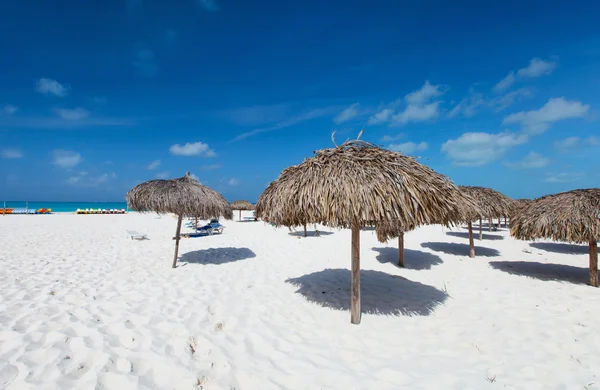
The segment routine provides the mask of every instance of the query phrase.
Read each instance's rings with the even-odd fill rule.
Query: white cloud
[[[219,8],[216,0],[198,0],[199,4],[204,8],[209,11],[217,11]]]
[[[502,92],[510,87],[518,80],[541,77],[542,76],[551,74],[557,65],[555,61],[547,61],[537,58],[533,58],[527,67],[519,69],[516,73],[512,71],[503,79],[493,87],[493,91],[498,93]]]
[[[551,175],[546,178],[545,181],[549,183],[561,183],[574,182],[579,180],[585,175],[582,173],[559,173],[557,174]]]
[[[154,176],[158,179],[168,179],[170,176],[170,172],[159,172],[161,173],[158,173]]]
[[[86,118],[90,115],[89,111],[83,108],[78,107],[73,109],[55,109],[54,111],[56,115],[65,120],[72,121],[76,121],[81,120]]]
[[[239,184],[239,180],[235,178],[231,178],[230,180],[229,178],[228,185],[233,186],[235,186]]]
[[[197,181],[200,182],[200,180],[198,176],[192,173],[190,174],[191,178],[192,178]]]
[[[545,157],[538,153],[532,151],[525,156],[522,160],[515,162],[509,162],[505,164],[509,167],[516,169],[533,169],[542,168],[546,166],[550,163],[550,159]]]
[[[501,96],[496,97],[490,100],[489,103],[490,108],[497,112],[501,111],[507,108],[513,104],[525,98],[530,98],[533,94],[529,89],[525,88],[519,88],[519,89],[509,92]]]
[[[417,152],[424,151],[428,149],[428,144],[425,142],[418,143],[410,142],[398,144],[390,144],[388,147],[389,150],[402,153],[406,155],[411,155]]]
[[[69,184],[80,187],[97,187],[110,181],[116,178],[116,174],[114,172],[101,174],[97,176],[89,176],[88,172],[82,171],[76,175],[68,178],[67,181]]]
[[[59,97],[63,97],[67,95],[69,88],[61,84],[57,81],[52,79],[46,78],[42,78],[37,81],[36,87],[36,91],[45,95],[54,95]]]
[[[415,105],[419,106],[428,103],[431,99],[441,95],[444,93],[441,89],[441,85],[433,85],[426,81],[424,85],[418,90],[414,91],[410,93],[405,96],[405,101],[410,105]]]
[[[385,123],[390,119],[393,113],[393,110],[389,108],[385,108],[371,116],[368,120],[367,125],[377,125]]]
[[[582,117],[586,115],[589,110],[590,106],[577,101],[566,101],[563,96],[558,98],[552,98],[541,108],[537,110],[525,111],[512,114],[504,118],[503,124],[508,124],[519,123],[525,132],[529,134],[540,134],[546,131],[552,123],[566,119]]]
[[[504,132],[495,134],[480,132],[471,132],[463,134],[456,139],[446,141],[441,147],[441,151],[447,154],[448,158],[458,165],[465,166],[479,166],[487,164],[500,158],[510,149],[518,145],[526,143],[529,138],[525,135],[519,135],[508,132]]]
[[[77,152],[59,149],[57,149],[52,152],[53,156],[53,164],[54,164],[62,168],[67,169],[73,168],[83,161],[81,155]]]
[[[485,104],[485,101],[482,94],[471,89],[468,97],[464,99],[460,102],[448,113],[448,117],[452,118],[457,116],[461,114],[466,117],[469,118],[473,116],[477,113],[477,109]]]
[[[334,118],[334,122],[337,124],[342,124],[340,123],[346,122],[353,119],[359,115],[360,115],[359,104],[360,103],[354,103],[345,109],[341,112]]]
[[[10,115],[14,114],[18,109],[18,107],[13,105],[7,104],[6,105],[5,104],[0,112],[0,113],[4,113]]]
[[[172,154],[182,156],[194,156],[211,157],[215,157],[216,153],[211,149],[210,150],[209,145],[202,142],[196,142],[192,143],[187,143],[183,145],[176,144],[171,146],[169,149]]]
[[[396,141],[404,137],[406,135],[403,133],[399,133],[401,134],[393,135],[385,135],[381,138],[381,142],[391,142]]]
[[[158,168],[161,164],[161,160],[155,160],[148,165],[147,169],[150,170],[154,170]]]
[[[4,159],[15,159],[22,158],[23,154],[20,150],[16,149],[0,149],[0,156]]]
[[[553,145],[556,150],[561,153],[565,153],[574,151],[588,147],[595,147],[600,146],[600,138],[594,136],[590,136],[584,139],[576,136],[572,136],[564,139],[555,141]]]
[[[421,106],[409,104],[404,111],[398,113],[393,115],[391,120],[392,124],[403,125],[412,122],[422,122],[432,120],[439,116],[439,107],[440,101]]]

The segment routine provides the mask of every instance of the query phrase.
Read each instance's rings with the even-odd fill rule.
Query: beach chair
[[[210,235],[216,234],[220,234],[223,232],[224,226],[220,224],[218,220],[216,219],[212,219],[209,223],[201,227],[197,227],[197,231],[201,233],[206,233]]]
[[[134,230],[127,230],[127,234],[130,239],[133,240],[143,240],[148,239],[147,234],[141,233]]]

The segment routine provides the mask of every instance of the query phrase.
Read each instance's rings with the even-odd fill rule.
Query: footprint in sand
[[[18,368],[8,363],[3,363],[5,364],[0,365],[0,388],[7,388],[18,375],[19,371]]]

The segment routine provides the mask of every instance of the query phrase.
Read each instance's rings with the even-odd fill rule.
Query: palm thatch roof
[[[519,199],[513,200],[512,204],[511,204],[509,216],[513,219],[515,215],[519,213],[522,209],[532,203],[532,199],[521,198],[523,199]]]
[[[479,209],[465,210],[471,220],[484,217],[493,218],[497,218],[509,216],[512,203],[512,199],[495,190],[489,188],[473,186],[459,186],[460,190],[474,199]]]
[[[380,148],[372,144],[357,140],[346,142],[338,147],[325,149],[315,152],[315,156],[298,165],[285,169],[275,181],[271,183],[259,198],[256,207],[256,214],[265,221],[284,226],[299,226],[311,223],[324,223],[331,227],[348,228],[375,224],[379,240],[384,241],[397,236],[400,231],[407,231],[424,224],[450,224],[461,219],[461,210],[457,200],[460,196],[458,189],[448,178],[436,172],[412,158]]]
[[[126,194],[126,200],[129,208],[134,211],[146,212],[169,213],[184,216],[196,217],[202,219],[216,218],[223,216],[227,219],[232,219],[232,211],[230,205],[222,195],[192,178],[188,173],[184,177],[167,180],[151,180],[137,185]]]
[[[534,200],[511,220],[511,235],[521,240],[532,240],[546,238],[558,241],[577,243],[587,243],[598,240],[600,236],[600,188],[593,189],[581,189],[545,196]]]
[[[232,210],[252,210],[254,209],[254,205],[248,201],[244,200],[236,200],[230,204]]]

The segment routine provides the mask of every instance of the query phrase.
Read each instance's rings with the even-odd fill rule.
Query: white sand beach
[[[176,220],[170,216],[131,213],[127,215],[90,215],[0,216],[0,389],[313,389],[600,389],[600,334],[597,327],[600,290],[589,286],[587,247],[541,242],[532,244],[511,239],[506,229],[486,233],[483,241],[476,240],[477,257],[470,260],[466,229],[429,226],[405,234],[406,269],[397,268],[397,241],[379,244],[373,230],[361,231],[362,324],[350,324],[350,231],[320,227],[321,237],[298,237],[264,223],[224,221],[224,234],[181,240],[179,267],[171,269]],[[128,229],[147,233],[149,240],[133,241],[125,236]]]

